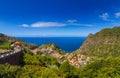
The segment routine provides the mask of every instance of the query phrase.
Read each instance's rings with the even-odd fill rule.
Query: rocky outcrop
[[[53,44],[44,44],[40,46],[37,51],[38,51],[39,54],[49,54],[54,57],[56,58],[60,58],[66,53],[62,51],[57,45]]]

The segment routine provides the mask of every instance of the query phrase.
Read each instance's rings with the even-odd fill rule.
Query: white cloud
[[[25,27],[29,27],[29,25],[27,24],[23,24],[19,26]]]
[[[93,26],[95,25],[89,24],[84,24],[76,23],[77,20],[68,20],[67,23],[53,22],[36,22],[29,25],[27,24],[23,24],[20,26],[25,27],[39,28],[50,27],[58,27],[71,26],[90,26],[88,27]]]
[[[106,12],[106,13],[101,14],[103,15],[99,15],[99,17],[106,21],[108,20],[109,16],[110,15]]]
[[[74,23],[78,21],[76,20],[68,20],[67,22],[70,23]]]
[[[68,25],[67,24],[56,22],[37,22],[32,24],[31,23],[31,27],[60,27]]]
[[[81,26],[93,26],[95,25],[89,24],[83,24],[77,23],[77,20],[68,20],[67,23],[68,21],[68,25]]]
[[[75,23],[71,25],[80,26],[86,26],[91,27],[95,25],[89,24],[81,24]]]
[[[115,17],[118,18],[120,17],[120,12],[116,12],[118,13],[115,13]]]

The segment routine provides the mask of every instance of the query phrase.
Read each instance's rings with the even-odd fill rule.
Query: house
[[[15,42],[11,42],[10,46],[15,48],[13,49],[15,50],[19,50],[17,49],[22,50],[23,49],[22,44],[21,42],[17,41]]]

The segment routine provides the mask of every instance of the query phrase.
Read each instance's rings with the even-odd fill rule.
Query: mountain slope
[[[94,34],[90,34],[83,44],[78,51],[79,52],[83,54],[84,54],[92,56],[105,57],[109,56],[118,57],[120,56],[120,27],[116,27],[112,28],[108,28],[104,29],[99,32],[97,32],[97,33],[93,35]]]

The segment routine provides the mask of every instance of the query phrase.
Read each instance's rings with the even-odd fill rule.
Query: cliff
[[[118,57],[120,56],[120,27],[116,27],[112,28],[108,28],[104,29],[99,32],[98,32],[95,34],[90,34],[87,38],[83,44],[77,52],[79,52],[79,53],[92,56],[105,57],[109,56]]]

